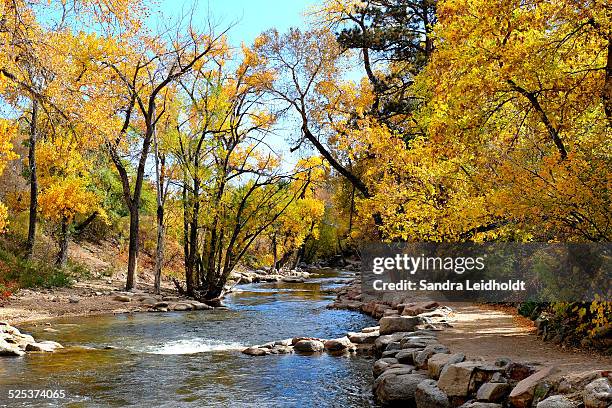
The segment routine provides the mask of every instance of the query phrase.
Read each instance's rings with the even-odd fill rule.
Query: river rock
[[[439,304],[436,302],[426,302],[424,303],[410,304],[405,306],[402,310],[402,315],[407,316],[416,316],[420,314],[425,313],[432,309],[436,308]]]
[[[193,309],[193,307],[190,303],[186,303],[182,302],[180,303],[176,303],[176,304],[172,306],[172,310],[175,311],[189,311]]]
[[[418,368],[422,369],[426,369],[428,364],[428,359],[432,356],[436,354],[449,354],[450,350],[447,347],[440,344],[431,344],[427,346],[423,350],[419,352],[414,355],[414,363]]]
[[[413,348],[409,349],[401,349],[396,356],[400,363],[407,364],[414,364],[414,357],[416,353],[417,353],[422,350],[417,348],[416,348]]]
[[[555,367],[550,366],[543,369],[520,381],[511,392],[509,396],[509,400],[515,408],[525,408],[530,407],[533,399],[536,387],[555,371]]]
[[[308,353],[321,352],[324,348],[324,344],[319,340],[301,340],[294,344],[294,350],[300,352]]]
[[[439,353],[431,356],[428,361],[428,373],[430,377],[434,379],[438,379],[442,370],[446,365],[459,363],[465,361],[465,355],[462,353],[447,354],[445,353]]]
[[[403,337],[410,333],[404,332],[397,332],[392,334],[387,335],[383,335],[377,338],[374,342],[376,349],[380,352],[384,351],[387,345],[393,342],[401,341]]]
[[[401,348],[405,349],[410,348],[416,348],[423,349],[428,346],[426,345],[435,344],[439,343],[435,337],[423,336],[404,336],[400,342]]]
[[[0,340],[0,356],[21,356],[25,354],[17,345],[8,343],[4,340]]]
[[[125,302],[131,302],[131,297],[126,295],[116,295],[113,299],[114,301]]]
[[[339,351],[347,349],[351,347],[352,343],[349,339],[349,338],[345,336],[345,337],[334,339],[328,340],[324,343],[324,347],[326,350],[335,351]]]
[[[390,369],[378,377],[374,384],[375,394],[379,401],[385,404],[396,404],[401,402],[414,403],[416,390],[419,383],[427,379],[426,375],[410,373],[403,374],[398,370]]]
[[[473,361],[466,361],[458,363],[446,365],[441,371],[438,382],[438,387],[450,397],[464,397],[468,395],[471,378],[474,371],[480,363]]]
[[[70,303],[74,304],[79,303],[80,299],[80,298],[76,296],[72,296],[68,298],[69,302]]]
[[[33,342],[32,343],[28,343],[25,348],[26,351],[43,352],[54,352],[56,347],[51,344],[47,343],[48,344]]]
[[[494,402],[501,402],[503,398],[507,396],[511,388],[509,384],[503,383],[492,383],[485,383],[478,389],[476,397],[479,401]]]
[[[399,363],[397,359],[396,358],[392,358],[386,357],[388,358],[382,358],[376,361],[372,367],[372,371],[374,378],[378,377],[381,374],[387,369],[390,365]]]
[[[583,394],[583,401],[586,408],[605,408],[612,403],[612,388],[608,378],[603,377],[589,383],[585,388]]]
[[[560,395],[555,395],[547,398],[537,404],[536,408],[575,408],[577,405],[565,397]]]
[[[54,333],[58,333],[59,331],[59,330],[52,328],[48,327],[50,328],[44,328],[43,331],[45,332]]]
[[[157,304],[158,303],[157,299],[150,297],[145,297],[140,300],[141,304],[147,306],[153,306]]]
[[[374,331],[370,332],[353,333],[351,332],[346,335],[352,343],[360,344],[369,343],[367,344],[374,343],[379,336],[379,331]]]
[[[380,319],[380,327],[379,331],[381,335],[393,334],[397,332],[410,332],[414,330],[416,326],[420,323],[420,319],[417,317],[395,316],[388,316]]]
[[[213,309],[213,307],[201,302],[195,301],[190,301],[189,304],[191,304],[193,308],[193,310],[209,310]]]
[[[417,385],[415,396],[416,408],[447,408],[451,406],[448,398],[444,392],[438,388],[437,383],[435,380],[428,379],[421,382]]]
[[[264,349],[256,347],[250,347],[243,350],[242,349],[242,353],[252,356],[264,356],[268,354],[268,352]]]
[[[373,326],[371,327],[367,327],[362,329],[361,332],[363,333],[367,333],[378,332],[380,327],[378,326]]]
[[[473,401],[464,404],[459,407],[460,408],[502,408],[501,404],[494,403],[482,402]]]

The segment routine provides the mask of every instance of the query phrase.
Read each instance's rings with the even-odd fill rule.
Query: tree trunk
[[[136,284],[137,262],[138,258],[139,246],[139,207],[135,199],[130,209],[130,226],[129,235],[128,258],[128,266],[126,286],[126,290],[130,290],[135,288]]]
[[[58,254],[55,265],[62,268],[66,266],[68,258],[69,231],[68,222],[66,218],[67,217],[63,217],[61,223],[60,231],[58,236],[59,250]]]
[[[277,247],[276,234],[274,234],[272,239],[272,243],[273,261],[272,268],[275,269],[277,268],[278,257],[277,254]]]
[[[161,277],[163,265],[164,253],[164,237],[165,233],[164,222],[164,211],[165,193],[164,189],[165,169],[165,156],[160,156],[159,145],[155,129],[153,133],[155,152],[156,183],[157,217],[157,239],[155,263],[155,281],[154,285],[155,293],[159,294],[161,290]]]
[[[612,36],[608,40],[606,70],[604,88],[603,92],[604,110],[608,120],[608,125],[612,128]]]
[[[164,248],[165,242],[164,235],[165,237],[164,216],[164,209],[163,205],[159,205],[157,209],[157,243],[156,252],[155,275],[155,283],[154,285],[155,293],[159,294],[161,290],[161,279],[164,257]]]
[[[26,259],[31,259],[33,255],[33,251],[35,243],[37,218],[37,212],[38,204],[37,200],[38,196],[38,186],[36,160],[37,124],[38,102],[36,99],[32,99],[32,110],[29,137],[29,150],[28,154],[30,177],[30,191],[29,220],[28,235],[26,245]]]

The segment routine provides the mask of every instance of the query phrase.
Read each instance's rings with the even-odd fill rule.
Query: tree
[[[139,50],[133,50],[134,54],[118,61],[101,61],[110,71],[110,76],[116,76],[124,87],[126,102],[124,108],[123,124],[118,132],[119,136],[108,141],[109,152],[121,179],[125,201],[130,213],[130,234],[128,252],[128,268],[126,290],[132,290],[136,284],[137,261],[139,249],[139,216],[140,202],[145,175],[146,164],[158,121],[165,113],[163,105],[158,108],[158,104],[169,87],[190,72],[201,68],[207,60],[223,52],[224,48],[221,37],[211,33],[207,35],[197,34],[192,26],[186,28],[186,32],[164,33],[154,38],[142,39]],[[137,162],[134,181],[130,179],[128,168],[129,162],[121,158],[121,148],[130,148],[120,144],[133,135],[138,133],[141,137],[141,143],[137,153]],[[141,122],[135,123],[137,114]]]
[[[377,117],[390,127],[400,129],[404,128],[410,120],[410,115],[422,101],[410,90],[415,77],[427,64],[434,50],[434,41],[433,28],[437,20],[435,0],[370,0],[362,2],[339,0],[327,0],[316,14],[320,20],[326,23],[335,31],[338,42],[343,49],[357,50],[361,57],[361,62],[367,79],[371,84],[374,97],[369,113]]]
[[[0,118],[0,175],[6,167],[7,162],[19,158],[13,151],[12,141],[17,132],[16,126],[8,121]],[[8,210],[4,204],[0,202],[0,233],[4,232],[7,226]]]
[[[318,113],[323,107],[322,95],[318,91],[319,87],[337,81],[339,76],[337,62],[340,56],[340,50],[333,36],[326,30],[315,30],[304,32],[292,28],[287,34],[281,35],[275,30],[266,31],[255,41],[254,52],[260,54],[262,64],[260,69],[274,73],[275,80],[268,84],[268,92],[283,103],[297,115],[301,125],[302,138],[298,141],[298,147],[306,139],[321,154],[334,170],[341,174],[365,197],[370,197],[371,193],[361,178],[351,170],[349,165],[343,164],[341,158],[335,155],[330,147],[325,146],[326,141],[321,139],[327,134],[316,135]]]
[[[66,265],[68,258],[68,247],[70,238],[76,226],[75,222],[78,216],[84,216],[88,219],[93,216],[100,216],[104,214],[104,210],[100,206],[100,198],[88,187],[91,181],[89,174],[92,168],[91,163],[83,157],[83,146],[79,146],[71,137],[63,133],[48,138],[41,143],[36,153],[39,165],[40,185],[40,209],[42,216],[54,225],[54,232],[59,249],[56,259],[56,265],[62,267]]]
[[[187,97],[185,120],[180,127],[179,147],[175,155],[183,172],[184,242],[186,277],[186,293],[209,301],[221,296],[228,277],[259,237],[266,233],[294,203],[302,197],[309,185],[308,176],[315,170],[305,165],[289,173],[281,167],[280,157],[266,144],[266,139],[277,119],[277,115],[266,110],[266,88],[272,78],[271,73],[255,68],[260,62],[256,54],[245,48],[243,61],[233,73],[222,66],[218,69],[202,72],[190,82],[181,83]]]
[[[96,0],[51,2],[46,3],[2,0],[0,4],[2,15],[0,22],[0,45],[3,51],[0,57],[0,91],[9,105],[18,106],[24,97],[30,104],[21,111],[27,112],[29,125],[28,152],[29,167],[27,173],[30,185],[28,238],[26,244],[26,257],[31,259],[35,243],[38,208],[38,182],[36,160],[36,149],[39,131],[37,127],[41,110],[47,116],[59,114],[64,122],[69,122],[77,116],[82,120],[84,111],[74,111],[73,106],[95,106],[97,98],[80,90],[91,86],[90,68],[85,64],[77,67],[76,61],[83,63],[82,59],[73,60],[74,48],[78,49],[77,54],[94,50],[89,42],[82,43],[76,42],[70,26],[72,20],[78,21],[77,14],[91,16],[101,29],[106,29],[113,25],[123,28],[136,27],[144,10],[138,0],[122,0],[100,1]],[[77,92],[81,104],[72,99]],[[87,39],[95,38],[91,34]]]

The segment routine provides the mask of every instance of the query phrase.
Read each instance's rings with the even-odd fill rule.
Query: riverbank
[[[124,287],[125,283],[123,279],[105,278],[101,279],[92,279],[74,283],[71,287],[44,289],[23,289],[10,296],[0,308],[0,321],[5,321],[13,325],[19,325],[24,323],[44,321],[60,317],[70,317],[147,312],[152,311],[158,312],[199,310],[212,309],[211,307],[179,294],[173,284],[167,281],[163,282],[160,294],[155,294],[152,283],[143,282],[138,284],[138,289],[126,292]],[[279,282],[283,281],[295,283],[303,282],[308,276],[308,272],[292,271],[272,272],[264,269],[255,271],[240,271],[233,274],[227,286],[228,290],[236,284],[246,284],[256,282]]]
[[[426,299],[415,299],[392,295],[378,299],[368,298],[361,293],[361,282],[357,279],[339,291],[337,300],[328,307],[361,311],[380,320],[380,337],[373,338],[377,360],[373,367],[375,396],[385,404],[406,403],[415,404],[419,408],[441,407],[484,408],[507,407],[570,408],[574,407],[605,408],[612,404],[612,357],[550,343],[537,336],[537,329],[531,320],[518,316],[507,307],[466,304],[439,305]]]

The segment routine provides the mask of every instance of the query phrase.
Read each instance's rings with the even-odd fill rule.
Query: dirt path
[[[560,373],[573,374],[600,369],[605,370],[612,370],[612,358],[585,351],[564,348],[549,342],[544,342],[535,335],[535,329],[529,320],[512,314],[501,308],[493,308],[471,305],[456,305],[451,305],[455,312],[453,327],[440,332],[438,336],[441,343],[446,345],[454,352],[462,352],[468,357],[476,358],[481,357],[488,361],[492,361],[500,357],[507,357],[515,361],[521,361],[540,364],[545,366],[556,365]]]

